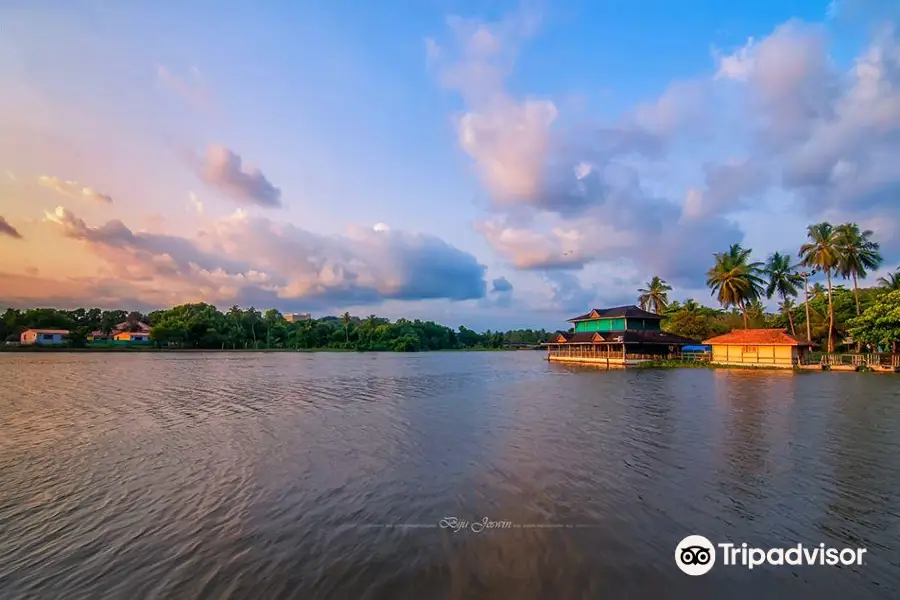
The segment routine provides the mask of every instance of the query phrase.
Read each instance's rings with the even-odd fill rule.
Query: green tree
[[[837,232],[829,222],[822,222],[808,226],[807,235],[809,241],[801,246],[799,254],[802,265],[822,270],[826,275],[828,295],[828,313],[829,323],[827,343],[827,352],[834,352],[834,314],[832,296],[832,273],[842,265],[842,253]]]
[[[858,284],[858,279],[864,279],[870,271],[876,270],[884,260],[879,252],[879,244],[870,238],[875,234],[870,230],[861,230],[857,223],[845,223],[838,226],[835,231],[838,245],[840,249],[840,258],[838,269],[843,278],[852,280],[857,317],[861,314]]]
[[[900,267],[898,271],[879,278],[877,282],[883,288],[889,291],[900,290]]]
[[[650,311],[659,314],[666,310],[668,303],[667,293],[673,288],[658,276],[654,276],[649,283],[645,283],[646,287],[638,290],[640,294],[639,299],[640,307],[645,310],[649,308]]]
[[[349,312],[345,312],[342,317],[343,324],[344,324],[345,336],[345,340],[349,345],[349,329],[351,321],[351,316]]]
[[[765,291],[768,300],[777,295],[782,300],[781,305],[782,312],[787,316],[792,335],[796,335],[794,324],[791,311],[793,307],[790,299],[798,295],[798,287],[802,282],[802,277],[794,271],[789,257],[778,252],[774,252],[767,259],[764,269],[767,280],[767,285]]]
[[[875,303],[866,309],[861,316],[851,319],[849,323],[849,333],[856,340],[879,347],[890,347],[892,353],[897,353],[897,348],[900,341],[900,290],[893,290],[880,296]]]
[[[760,298],[763,292],[762,263],[750,261],[751,249],[745,249],[739,244],[732,244],[727,252],[715,254],[715,264],[707,273],[707,283],[720,304],[727,309],[733,307],[738,309],[743,315],[744,328],[748,328],[748,319],[747,308],[750,303]]]

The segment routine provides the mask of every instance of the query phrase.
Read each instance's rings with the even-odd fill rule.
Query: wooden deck
[[[663,360],[682,360],[686,361],[703,360],[709,361],[709,355],[701,353],[686,354],[678,353],[656,354],[633,353],[618,351],[603,351],[589,345],[573,345],[571,346],[552,347],[548,349],[547,360],[551,362],[598,365],[613,368],[622,368],[648,362]]]
[[[589,345],[566,345],[549,347],[547,357],[550,362],[593,365],[610,368],[623,368],[653,361],[692,361],[713,362],[710,353],[686,353],[646,354],[628,353],[621,351],[604,351]],[[805,371],[831,371],[854,372],[864,370],[877,373],[900,373],[900,355],[884,354],[826,354],[812,354],[799,363],[784,365],[774,365],[789,369],[793,368]],[[721,366],[751,369],[774,366],[767,363],[728,363]]]
[[[900,355],[890,354],[850,354],[824,353],[817,357],[814,355],[798,367],[803,370],[824,370],[850,372],[865,370],[881,373],[900,373]]]

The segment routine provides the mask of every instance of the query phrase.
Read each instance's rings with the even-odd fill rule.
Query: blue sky
[[[659,274],[675,286],[673,297],[712,302],[702,283],[713,253],[741,241],[761,260],[772,250],[797,251],[809,222],[854,220],[875,230],[891,271],[899,261],[900,174],[889,167],[900,131],[900,52],[894,25],[900,10],[872,0],[759,2],[456,2],[270,2],[259,8],[243,2],[158,3],[144,8],[84,0],[77,2],[11,2],[0,8],[0,83],[0,197],[0,214],[18,235],[0,235],[0,304],[154,307],[187,301],[279,307],[283,310],[412,316],[477,327],[554,326],[587,307],[633,302],[641,283]]]

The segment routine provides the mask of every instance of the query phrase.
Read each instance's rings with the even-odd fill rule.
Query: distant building
[[[20,343],[23,345],[58,345],[64,343],[64,336],[69,335],[69,330],[59,329],[27,329],[20,334]]]
[[[311,320],[311,313],[288,313],[283,315],[285,320],[291,323],[302,321],[307,321]]]
[[[573,326],[573,332],[559,334],[548,343],[543,344],[548,350],[548,360],[556,362],[571,362],[601,364],[607,366],[624,366],[661,358],[679,353],[682,346],[696,344],[694,340],[662,331],[660,325],[662,316],[639,308],[633,305],[602,309],[593,309],[589,313],[568,320]]]
[[[804,340],[800,340],[791,335],[784,329],[739,329],[727,334],[717,336],[702,342],[712,347],[712,362],[716,364],[792,368],[802,363],[806,358],[811,344]]]
[[[139,332],[130,332],[125,331],[114,334],[113,339],[116,342],[141,343],[150,343],[149,332],[137,331]]]
[[[103,340],[108,339],[119,340],[118,334],[125,332],[129,329],[136,329],[136,333],[145,337],[149,340],[149,335],[151,327],[147,324],[143,322],[134,322],[124,321],[116,325],[112,330],[108,336],[101,330],[95,330],[86,338],[90,341]]]

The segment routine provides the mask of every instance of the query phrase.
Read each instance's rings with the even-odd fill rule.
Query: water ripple
[[[579,598],[897,598],[900,594],[900,463],[900,388],[894,378],[847,374],[799,376],[731,371],[609,371],[547,364],[539,353],[348,354],[254,353],[0,355],[0,553],[0,598],[346,599]],[[672,559],[675,544],[688,533],[766,547],[803,544],[867,547],[868,561],[860,567],[715,568],[707,577],[689,578],[678,572]],[[444,517],[509,521],[514,527],[453,532],[438,525]]]

